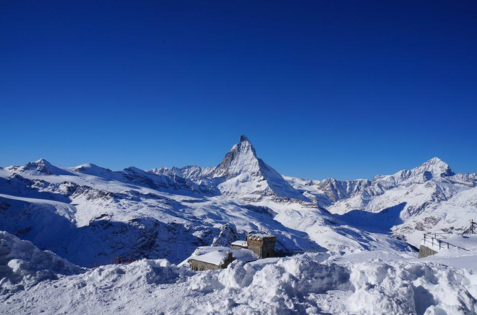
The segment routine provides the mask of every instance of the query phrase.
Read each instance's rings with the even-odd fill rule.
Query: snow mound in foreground
[[[43,280],[49,279],[54,280],[58,279],[58,275],[68,275],[80,273],[83,269],[61,258],[52,252],[48,251],[41,251],[30,242],[22,240],[8,232],[0,231],[0,294],[21,290],[32,286]]]
[[[476,292],[477,278],[473,275],[466,272],[458,272],[452,268],[435,264],[409,263],[396,262],[390,263],[384,263],[379,261],[354,264],[351,272],[350,281],[355,289],[347,300],[347,311],[353,314],[423,314],[427,315],[454,314],[476,314],[477,308]],[[474,290],[474,296],[469,292]]]
[[[259,313],[284,314],[298,313],[317,314],[321,313],[346,314],[475,314],[477,310],[477,277],[466,271],[457,271],[446,266],[429,263],[373,260],[357,263],[346,262],[338,263],[332,259],[325,260],[325,254],[310,256],[306,255],[284,259],[267,259],[248,264],[234,263],[221,273],[212,274],[202,273],[191,279],[191,290],[204,293],[203,302],[208,304],[207,313],[226,314],[254,314]],[[187,314],[192,309],[181,309]],[[194,312],[201,312],[201,309],[193,309]]]
[[[189,268],[181,268],[174,265],[164,259],[152,260],[145,259],[126,265],[108,265],[97,268],[76,279],[78,282],[74,287],[86,288],[87,291],[93,288],[99,292],[111,290],[128,292],[130,290],[140,290],[143,288],[154,288],[159,285],[181,283],[194,274]]]
[[[390,260],[371,259],[347,260],[323,254],[306,254],[287,258],[268,258],[249,263],[234,261],[227,269],[194,273],[190,269],[176,266],[165,260],[141,260],[128,265],[113,265],[100,267],[82,274],[63,277],[54,281],[44,281],[28,290],[19,291],[0,303],[0,313],[8,314],[45,312],[51,314],[65,313],[72,314],[99,313],[104,314],[307,314],[414,314],[422,315],[453,314],[476,314],[477,277],[469,270],[458,270],[444,265],[407,258]],[[35,303],[24,303],[34,299]]]

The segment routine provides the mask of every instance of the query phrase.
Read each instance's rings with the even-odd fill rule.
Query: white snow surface
[[[236,245],[238,246],[247,247],[248,245],[247,241],[244,241],[240,240],[238,241],[232,242],[231,245]]]
[[[181,265],[185,265],[186,262],[190,259],[192,259],[209,263],[216,265],[222,264],[227,257],[228,253],[232,253],[232,256],[237,260],[247,262],[253,261],[258,259],[258,256],[250,250],[246,249],[232,249],[228,247],[212,246],[208,247],[201,247],[197,248],[191,256],[184,261]]]
[[[85,270],[77,274],[61,275],[40,281],[26,290],[18,290],[11,294],[0,295],[0,314],[7,314],[235,314],[423,314],[427,315],[454,314],[475,314],[477,310],[477,264],[470,270],[445,258],[418,260],[415,253],[380,252],[376,251],[345,255],[305,254],[292,257],[263,259],[252,262],[234,261],[227,269],[193,273],[190,268],[173,265],[166,260],[142,260],[126,265],[111,265]],[[477,252],[472,252],[473,260],[477,260]],[[13,259],[7,261],[8,266]]]
[[[0,230],[0,295],[8,295],[14,292],[32,287],[39,282],[45,280],[56,280],[61,275],[66,275],[77,274],[81,272],[81,268],[72,264],[64,259],[49,251],[41,251],[30,242],[22,240],[15,236]]]

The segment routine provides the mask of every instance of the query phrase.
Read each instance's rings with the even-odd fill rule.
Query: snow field
[[[53,314],[273,314],[421,314],[429,315],[454,314],[475,314],[477,309],[477,277],[473,269],[459,269],[431,261],[416,260],[410,253],[400,256],[395,253],[378,252],[339,256],[321,253],[300,255],[291,257],[264,259],[249,263],[234,261],[226,270],[199,272],[195,273],[187,267],[176,266],[163,259],[138,261],[127,265],[110,265],[92,269],[82,270],[63,261],[63,269],[55,259],[35,259],[30,253],[52,255],[48,252],[41,252],[28,242],[13,240],[13,251],[17,255],[1,257],[12,270],[17,268],[15,257],[23,256],[25,263],[38,269],[50,271],[55,277],[45,277],[37,273],[22,273],[20,277],[33,281],[29,287],[17,288],[14,294],[0,295],[0,314],[42,313]],[[5,290],[3,282],[0,287]]]

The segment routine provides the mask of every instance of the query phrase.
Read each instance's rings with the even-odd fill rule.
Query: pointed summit
[[[250,172],[255,173],[259,171],[259,160],[256,155],[256,152],[248,138],[244,134],[240,138],[239,143],[234,145],[231,149],[225,156],[220,164],[216,168],[215,172],[214,177],[232,177],[244,172]]]
[[[243,134],[240,137],[238,144],[237,143],[238,150],[242,151],[246,152],[244,151],[250,150],[256,157],[256,152],[250,140]]]
[[[248,138],[247,138],[245,134],[242,134],[240,138],[239,143],[246,141],[250,142]]]
[[[303,196],[297,191],[275,170],[258,157],[255,150],[250,141],[245,135],[241,135],[238,145],[236,143],[225,156],[221,163],[217,166],[213,172],[213,177],[225,180],[218,187],[221,192],[225,194],[235,194],[239,193],[253,199],[251,196],[276,196],[303,199]]]
[[[20,171],[31,174],[32,175],[65,175],[70,174],[70,173],[60,168],[53,165],[45,159],[42,158],[34,162],[30,162],[19,168]]]
[[[452,170],[449,165],[437,157],[435,157],[423,163],[419,168],[413,169],[420,173],[427,172],[431,173],[434,177],[442,177],[455,175],[455,174]]]
[[[421,165],[417,167],[410,170],[402,170],[398,172],[393,175],[383,176],[376,176],[373,180],[373,182],[379,182],[382,187],[394,187],[404,182],[421,183],[434,179],[455,175],[455,174],[452,170],[447,163],[443,162],[440,158],[435,157],[427,161]]]
[[[41,167],[48,168],[52,167],[53,165],[45,159],[41,158],[33,162],[29,162],[24,166],[27,167],[29,165]]]
[[[28,171],[34,171],[45,174],[49,175],[53,175],[52,169],[53,171],[54,166],[46,160],[42,158],[41,158],[34,162],[28,162],[23,168],[23,170]]]

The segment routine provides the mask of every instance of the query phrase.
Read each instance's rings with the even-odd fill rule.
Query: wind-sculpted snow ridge
[[[55,280],[41,282],[28,290],[18,291],[10,296],[0,296],[0,314],[34,313],[61,314],[286,314],[385,314],[406,315],[475,314],[477,305],[477,277],[472,270],[451,268],[445,264],[418,260],[409,255],[400,255],[380,252],[368,255],[332,256],[325,254],[307,254],[284,258],[270,258],[248,263],[234,261],[228,269],[195,273],[186,267],[179,267],[164,260],[142,260],[126,265],[111,265],[89,270],[82,274],[59,277]]]
[[[15,236],[0,230],[0,295],[8,295],[20,290],[30,288],[41,281],[46,280],[57,280],[59,275],[69,275],[81,273],[82,269],[59,257],[54,253],[47,251],[42,251],[35,247],[31,242],[22,240]]]

